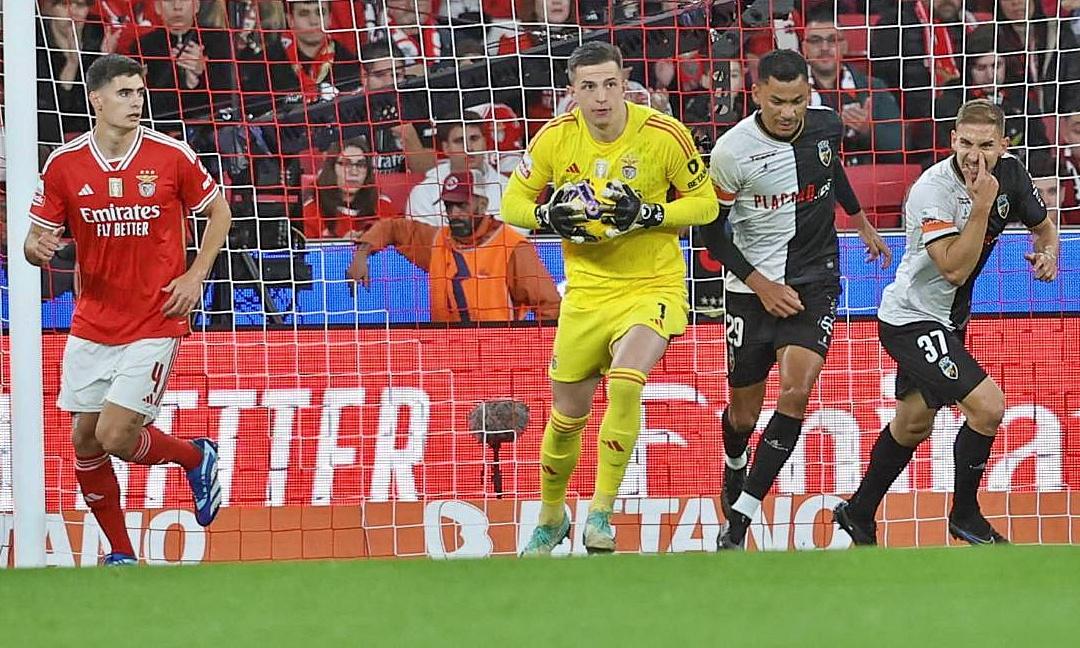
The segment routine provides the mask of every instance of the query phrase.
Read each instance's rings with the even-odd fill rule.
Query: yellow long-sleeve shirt
[[[609,180],[619,180],[634,188],[646,202],[663,204],[666,213],[663,227],[635,230],[625,235],[595,243],[578,244],[563,240],[568,289],[597,288],[621,292],[647,287],[685,291],[686,268],[678,239],[678,228],[711,222],[718,215],[718,204],[709,181],[708,171],[686,127],[673,118],[648,107],[628,103],[628,120],[624,131],[614,142],[600,143],[592,138],[578,109],[548,122],[533,139],[519,167],[513,172],[502,203],[502,220],[516,226],[537,228],[535,214],[536,198],[549,182],[557,186],[570,182],[589,181],[599,193]],[[667,200],[672,188],[680,195],[674,200]]]

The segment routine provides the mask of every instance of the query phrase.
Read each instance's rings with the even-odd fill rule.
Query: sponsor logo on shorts
[[[944,376],[952,380],[957,380],[959,376],[959,372],[958,367],[954,361],[953,362],[949,356],[943,356],[938,363],[938,366]]]
[[[823,332],[823,334],[817,343],[826,349],[829,348],[830,341],[833,334],[833,329],[835,321],[835,317],[830,314],[825,314],[818,321],[819,326]],[[834,300],[830,309],[831,311],[835,311],[835,300]]]

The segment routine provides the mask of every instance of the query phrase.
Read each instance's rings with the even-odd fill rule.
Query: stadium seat
[[[423,174],[405,172],[407,173],[392,173],[379,175],[377,183],[381,194],[387,197],[391,200],[394,209],[404,213],[410,190],[424,178]]]
[[[921,173],[921,167],[917,165],[891,164],[849,166],[845,168],[849,180],[870,222],[880,229],[899,227],[901,222],[901,208],[908,189]],[[838,229],[853,229],[850,217],[838,206],[836,222]]]
[[[839,14],[836,19],[847,42],[847,57],[862,58],[866,56],[868,51],[868,37],[867,16],[860,14]]]
[[[424,174],[414,173],[392,173],[378,175],[376,182],[380,195],[385,199],[389,199],[395,212],[403,214],[410,193],[413,187],[422,180]],[[301,176],[301,189],[305,200],[315,194],[317,174],[306,173]]]

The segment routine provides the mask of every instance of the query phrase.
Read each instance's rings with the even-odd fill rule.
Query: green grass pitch
[[[174,568],[60,569],[0,572],[0,646],[202,647],[275,646],[577,646],[905,646],[1080,646],[1080,547],[995,547],[913,550],[628,556],[539,560],[496,559],[446,562],[425,560],[237,564]]]

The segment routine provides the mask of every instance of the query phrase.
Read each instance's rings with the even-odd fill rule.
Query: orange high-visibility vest
[[[508,267],[515,247],[526,240],[521,234],[501,224],[495,234],[477,247],[463,248],[457,246],[446,227],[440,229],[433,244],[429,274],[432,321],[445,322],[506,321],[520,319],[528,310],[524,308],[515,309],[510,296],[508,281]]]

